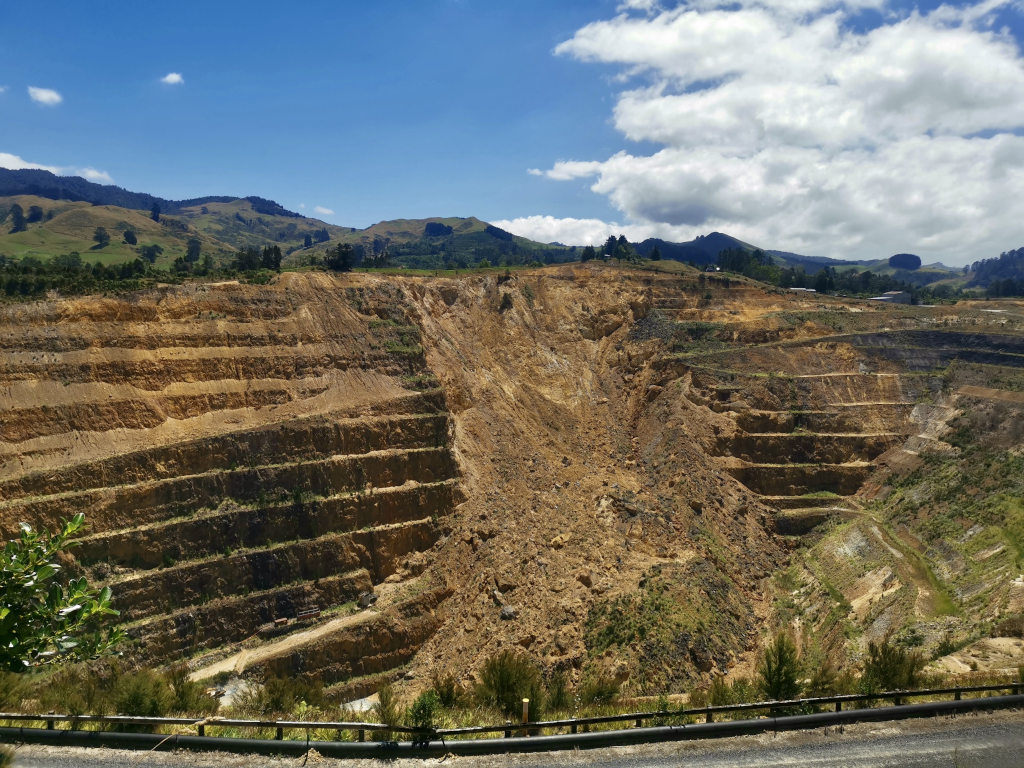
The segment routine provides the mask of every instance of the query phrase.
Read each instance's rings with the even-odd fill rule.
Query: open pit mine
[[[857,658],[868,639],[915,630],[929,651],[950,636],[981,643],[979,628],[1024,612],[1019,553],[994,519],[962,520],[954,531],[930,529],[925,496],[905,515],[900,480],[964,449],[947,437],[968,427],[994,450],[1020,450],[1024,381],[1024,309],[1019,305],[894,306],[786,291],[672,264],[658,271],[598,265],[565,266],[444,278],[286,272],[269,285],[197,282],[127,295],[52,300],[0,306],[0,528],[10,537],[20,521],[53,530],[61,519],[84,511],[88,525],[67,566],[111,587],[126,632],[125,662],[161,666],[187,660],[193,677],[282,675],[316,677],[340,700],[359,698],[396,679],[415,689],[443,671],[466,681],[496,649],[515,648],[574,678],[595,665],[609,669],[635,693],[685,690],[718,674],[746,670],[767,637],[781,625],[841,664]]]

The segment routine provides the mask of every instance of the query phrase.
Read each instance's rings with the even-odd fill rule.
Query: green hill
[[[337,241],[350,244],[356,249],[356,260],[372,265],[375,257],[385,257],[389,265],[425,269],[450,268],[465,268],[476,265],[485,260],[492,265],[513,265],[533,262],[558,263],[578,259],[578,248],[539,243],[513,234],[473,217],[435,217],[423,219],[401,219],[380,222],[364,229],[347,229],[338,234]],[[309,254],[295,253],[292,258],[322,258],[328,249],[337,245],[333,241],[316,245]]]
[[[352,244],[356,263],[427,268],[476,266],[483,260],[495,265],[567,261],[575,258],[576,249],[538,243],[512,234],[474,218],[439,218],[384,221],[362,230],[332,225],[288,210],[272,200],[256,197],[211,196],[177,201],[94,183],[78,177],[61,177],[45,171],[0,169],[0,257],[18,260],[31,257],[44,261],[76,251],[89,264],[100,262],[107,265],[132,261],[156,245],[160,252],[153,263],[165,268],[187,252],[189,241],[199,240],[201,254],[223,265],[240,249],[277,245],[285,256],[284,264],[294,266],[320,262],[339,243]],[[99,245],[93,237],[100,226],[110,235],[109,244]],[[20,207],[24,218],[15,215],[15,205]]]
[[[890,265],[887,257],[871,262],[860,262],[856,264],[847,264],[835,266],[836,272],[861,272],[868,270],[877,275],[888,276],[911,285],[925,286],[945,281],[958,285],[962,284],[963,270],[949,267],[937,262],[923,265],[919,268],[914,270],[900,269]]]
[[[158,245],[164,252],[157,263],[168,262],[185,252],[189,237],[197,235],[171,217],[164,217],[161,223],[154,222],[148,212],[109,206],[97,206],[83,201],[56,201],[34,196],[0,197],[0,255],[16,259],[35,257],[44,261],[61,254],[79,252],[87,262],[99,261],[107,265],[138,258],[140,245]],[[13,220],[12,208],[18,204],[27,213],[33,205],[44,210],[42,221],[26,222],[24,231],[12,232]],[[228,244],[200,237],[203,252],[214,254],[228,252]],[[100,249],[93,238],[97,227],[103,227],[110,235],[110,244]],[[129,230],[135,233],[137,245],[132,246],[123,242],[124,232]]]
[[[725,249],[738,248],[751,252],[757,247],[723,233],[713,232],[690,241],[678,243],[655,238],[650,238],[636,245],[636,250],[641,256],[649,257],[656,247],[662,258],[685,262],[692,262],[698,265],[715,264],[719,253]]]
[[[284,252],[303,249],[307,234],[312,239],[325,236],[334,239],[351,230],[314,219],[257,212],[258,204],[246,199],[209,203],[181,208],[173,215],[161,214],[158,221],[154,221],[149,210],[137,210],[108,205],[95,205],[82,201],[54,200],[36,196],[20,195],[0,198],[0,255],[16,259],[35,257],[45,261],[58,255],[77,251],[88,262],[117,263],[138,258],[143,246],[156,245],[163,249],[155,264],[164,267],[186,253],[189,239],[199,239],[202,253],[221,263],[238,250],[250,246],[259,248],[269,243],[278,244]],[[24,231],[12,232],[14,204],[27,213],[33,205],[41,208],[43,212],[41,221],[26,222]],[[100,248],[93,238],[97,227],[103,227],[110,236],[110,245]],[[128,229],[135,233],[136,245],[123,242]]]

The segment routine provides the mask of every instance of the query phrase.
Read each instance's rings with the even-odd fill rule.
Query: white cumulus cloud
[[[60,93],[52,89],[28,86],[27,91],[32,101],[45,106],[55,106],[61,103],[63,99]]]
[[[112,184],[114,179],[105,171],[95,169],[90,167],[77,169],[77,174],[90,181],[95,183]]]
[[[179,73],[175,72],[171,72],[160,79],[160,82],[169,85],[179,85],[184,84],[184,77]]]
[[[883,0],[695,0],[669,9],[643,1],[624,3],[614,18],[588,24],[555,49],[559,55],[620,66],[624,84],[613,110],[614,125],[628,140],[661,145],[650,153],[622,151],[604,159],[573,159],[556,161],[543,175],[556,180],[590,179],[591,190],[607,197],[631,225],[648,232],[707,232],[715,228],[765,246],[838,257],[871,258],[906,250],[958,264],[1024,245],[1016,203],[1024,188],[1024,63],[1017,40],[993,24],[993,12],[1018,12],[1012,0],[944,5],[930,13],[900,11]],[[577,231],[579,221],[529,217],[521,225],[552,228],[558,220],[566,232]],[[865,8],[881,11],[874,26],[863,24]]]
[[[331,209],[318,205],[313,208],[314,212],[319,215],[334,215],[335,212]]]
[[[114,182],[108,172],[89,167],[63,166],[48,165],[27,161],[15,154],[0,152],[0,168],[5,168],[11,170],[32,169],[48,171],[56,175],[69,176],[80,176],[92,182],[110,184]]]
[[[651,237],[659,237],[674,240],[688,240],[699,234],[687,228],[648,223],[640,224],[623,224],[591,218],[561,218],[544,215],[536,215],[511,219],[490,221],[493,225],[517,235],[544,243],[556,242],[568,245],[602,245],[610,235],[624,235],[631,241],[638,242]]]
[[[45,170],[57,174],[60,170],[58,167],[39,164],[27,161],[16,155],[8,153],[0,152],[0,167],[11,170],[32,169]]]

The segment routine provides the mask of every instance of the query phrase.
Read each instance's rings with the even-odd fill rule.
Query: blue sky
[[[561,216],[606,213],[607,205],[584,188],[569,190],[529,176],[525,169],[578,153],[612,154],[622,143],[608,121],[612,93],[595,68],[552,54],[552,48],[597,14],[613,12],[615,3],[469,0],[432,2],[304,3],[215,2],[167,6],[135,2],[61,3],[45,22],[30,2],[6,7],[0,54],[0,84],[9,87],[0,99],[0,150],[46,166],[102,168],[119,185],[172,198],[212,194],[263,195],[293,208],[319,205],[336,211],[331,221],[357,227],[397,216],[464,215],[498,218],[546,212]],[[30,85],[57,90],[64,100],[50,109],[30,102],[25,89]],[[181,73],[184,83],[164,86],[159,79],[171,72]]]
[[[873,0],[699,0],[682,4],[644,0],[436,0],[370,3],[52,3],[44,13],[28,2],[5,7],[0,63],[0,165],[40,165],[171,198],[217,194],[265,196],[336,223],[362,227],[386,218],[473,214],[539,240],[600,241],[611,231],[681,240],[717,229],[765,246],[823,255],[865,258],[907,250],[956,264],[1024,245],[1017,209],[1024,187],[1024,65],[1020,56],[1021,14],[1015,2],[905,4]],[[175,72],[181,82],[161,82]]]

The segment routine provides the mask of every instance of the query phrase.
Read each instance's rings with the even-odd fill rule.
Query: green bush
[[[662,713],[666,713],[670,711],[671,707],[669,700],[663,693],[657,699],[655,707],[655,711]],[[664,726],[668,724],[668,718],[664,717],[658,717],[653,720],[652,725],[659,726]]]
[[[868,648],[868,655],[861,681],[861,688],[864,693],[872,693],[889,690],[908,690],[917,687],[925,661],[922,654],[899,645],[887,638],[880,643],[870,642]]]
[[[425,730],[434,730],[436,712],[439,705],[439,698],[435,691],[431,689],[423,692],[415,699],[408,712],[408,722],[413,727]]]
[[[440,706],[445,709],[453,709],[460,706],[465,696],[465,692],[463,688],[452,674],[440,675],[435,673],[432,679],[432,689],[436,695]]]
[[[795,644],[788,634],[780,632],[769,647],[765,649],[758,667],[758,680],[760,689],[766,699],[781,701],[795,698],[800,693],[799,676],[799,660]]]
[[[399,725],[401,718],[401,713],[396,694],[391,684],[387,683],[378,690],[378,701],[373,707],[371,711],[380,724],[391,725]],[[387,742],[392,740],[393,735],[391,731],[377,731],[377,741]]]
[[[111,691],[118,679],[120,674],[116,667],[109,670],[104,674],[75,665],[63,668],[48,678],[42,688],[39,695],[41,707],[46,711],[56,711],[72,715],[91,714],[108,714],[113,706]]]
[[[480,675],[481,679],[476,690],[477,699],[483,706],[492,706],[498,709],[507,717],[514,717],[521,713],[523,698],[530,698],[530,716],[533,721],[539,718],[543,705],[543,689],[540,671],[534,663],[525,656],[505,649],[485,662]]]
[[[550,710],[557,711],[561,711],[568,710],[572,703],[572,692],[565,673],[560,670],[556,670],[551,675],[547,685],[546,697],[547,701],[547,706]]]
[[[0,669],[0,710],[5,711],[20,711],[21,703],[27,696],[29,687],[24,674],[15,673]]]
[[[599,706],[614,703],[618,698],[621,686],[620,682],[612,675],[605,671],[599,671],[585,676],[579,688],[578,696],[581,707]]]
[[[327,701],[322,684],[319,680],[308,681],[303,679],[289,678],[273,678],[265,682],[265,688],[269,713],[284,715],[290,714],[301,701],[310,706],[319,708],[327,705]]]
[[[762,698],[759,686],[746,677],[737,678],[730,683],[726,681],[723,675],[719,675],[713,680],[707,695],[708,700],[711,706],[721,706],[735,704],[752,703]]]
[[[171,711],[189,715],[213,715],[219,707],[219,700],[207,694],[205,686],[189,679],[187,666],[181,664],[173,667],[165,674],[165,678],[170,688],[172,696]]]
[[[145,717],[162,717],[168,715],[174,702],[174,696],[164,677],[151,670],[143,669],[138,671],[120,676],[116,681],[113,691],[113,703],[117,714]]]
[[[824,697],[837,694],[838,673],[834,664],[827,658],[814,666],[810,678],[805,687],[806,694],[811,697]]]
[[[722,706],[732,703],[731,698],[731,688],[725,680],[723,675],[716,675],[713,680],[707,692],[707,700],[711,706]]]
[[[263,685],[250,681],[236,689],[232,697],[231,710],[232,715],[239,718],[259,718],[268,713],[267,697]]]
[[[704,708],[709,706],[709,692],[705,689],[694,689],[690,691],[687,704],[687,708],[696,709]]]
[[[521,288],[521,292],[525,299],[528,307],[532,308],[534,305],[535,293],[532,287],[528,284],[524,283]]]

